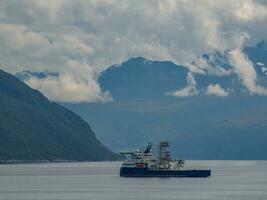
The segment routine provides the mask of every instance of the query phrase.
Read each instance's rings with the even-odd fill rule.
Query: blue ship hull
[[[125,167],[121,167],[120,172],[120,176],[123,177],[182,177],[207,177],[211,176],[211,170],[164,170],[144,168],[135,168]]]

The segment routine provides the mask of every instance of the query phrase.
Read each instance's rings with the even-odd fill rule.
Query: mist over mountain
[[[262,88],[267,86],[267,79],[265,66],[267,66],[265,42],[264,41],[253,47],[247,47],[243,50],[250,61],[255,72],[256,79],[252,76],[246,76],[246,71],[242,72],[243,78],[233,65],[230,50],[222,53],[216,52],[204,54],[190,64],[195,67],[205,64],[205,68],[196,68],[198,72],[189,71],[190,67],[177,65],[168,61],[151,61],[140,57],[132,58],[119,65],[114,65],[103,71],[99,77],[100,86],[102,91],[108,91],[111,95],[113,100],[105,103],[66,103],[62,104],[77,113],[90,123],[100,139],[104,144],[115,151],[135,148],[148,142],[155,144],[166,139],[173,143],[173,153],[177,156],[194,159],[267,159],[266,135],[267,97],[262,92]]]
[[[49,77],[58,77],[59,75],[59,73],[57,72],[47,72],[49,71],[41,72],[32,72],[28,70],[27,71],[23,71],[15,74],[16,77],[22,81],[27,81],[32,78],[41,79],[43,79]]]
[[[117,159],[117,156],[101,144],[88,124],[77,115],[71,111],[55,103],[51,102],[38,91],[32,89],[12,75],[0,70],[0,158],[0,162],[22,162],[45,161],[62,161],[66,160],[77,161],[93,161]]]

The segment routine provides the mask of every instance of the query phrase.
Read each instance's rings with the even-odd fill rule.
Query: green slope
[[[119,157],[110,151],[100,143],[94,134],[89,125],[78,116],[72,112],[55,103],[51,103],[42,94],[37,91],[32,89],[13,76],[0,70],[0,161],[4,162],[12,160],[25,161],[36,161],[47,160],[51,161],[62,160],[93,161],[117,159]]]

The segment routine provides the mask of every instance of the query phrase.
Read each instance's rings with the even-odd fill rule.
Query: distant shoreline
[[[33,160],[35,161],[27,160],[5,160],[7,161],[0,160],[0,165],[4,165],[27,164],[37,164],[54,163],[74,163],[91,162],[112,162],[121,161],[119,160],[82,160],[84,161],[76,160],[51,160],[53,161],[49,160]]]
[[[94,162],[119,162],[123,160],[82,160],[84,161],[76,160],[52,160],[54,161],[48,160],[37,160],[33,161],[27,160],[8,160],[6,161],[0,160],[0,165],[8,165],[25,164],[41,164],[58,163],[77,163]],[[242,162],[242,161],[246,162],[249,161],[253,162],[260,161],[267,161],[267,158],[266,160],[262,159],[253,159],[255,160],[247,159],[249,160],[243,159],[217,159],[219,160],[213,159],[209,160],[205,159],[196,159],[198,160],[192,159],[188,159],[185,161],[227,161],[238,161]]]

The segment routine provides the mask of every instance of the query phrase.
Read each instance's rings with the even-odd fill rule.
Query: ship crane
[[[153,144],[149,143],[145,151],[143,152],[146,153],[150,153],[152,146],[152,145]]]

